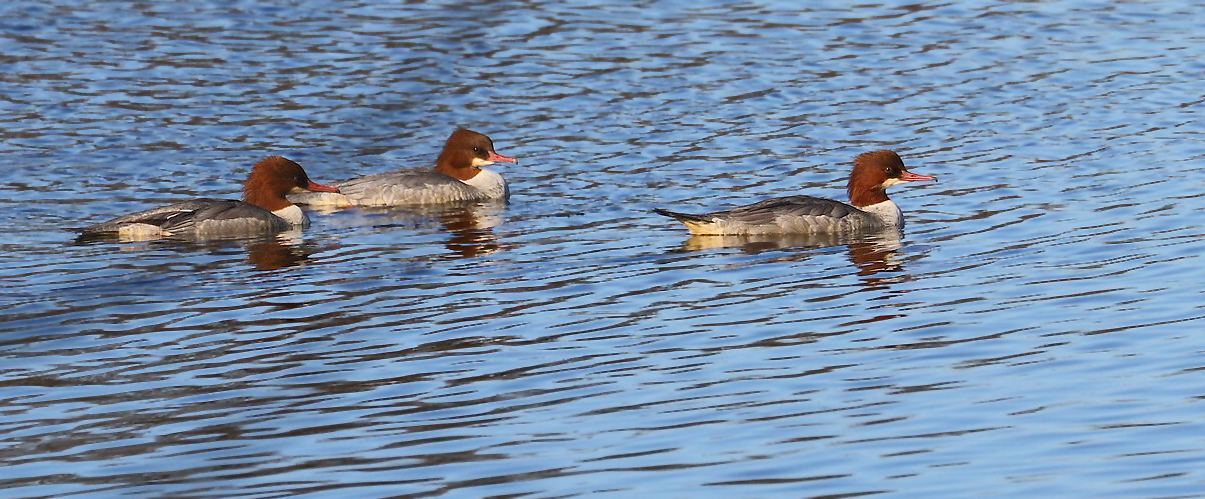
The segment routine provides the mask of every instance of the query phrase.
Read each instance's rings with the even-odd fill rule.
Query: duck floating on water
[[[743,235],[845,233],[877,231],[889,228],[904,228],[904,219],[901,210],[886,194],[886,188],[901,183],[923,181],[936,181],[935,177],[910,173],[898,155],[889,149],[862,153],[855,159],[848,183],[849,204],[833,200],[801,195],[774,198],[731,209],[703,214],[688,214],[656,208],[653,212],[679,220],[695,235]]]
[[[501,162],[517,163],[516,159],[496,153],[491,139],[486,135],[460,128],[452,133],[438,157],[434,169],[408,168],[365,176],[333,184],[341,193],[305,193],[289,196],[292,202],[320,206],[395,206],[418,205],[473,201],[506,200],[509,196],[508,186],[502,175],[482,167]]]
[[[122,216],[80,229],[83,236],[115,235],[124,239],[151,239],[173,237],[202,239],[278,232],[309,225],[309,219],[299,207],[286,199],[289,192],[317,192],[338,193],[337,189],[312,182],[299,164],[279,156],[271,156],[256,162],[243,186],[243,201],[224,199],[200,198]]]

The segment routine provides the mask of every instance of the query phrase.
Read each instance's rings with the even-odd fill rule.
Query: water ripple
[[[22,497],[485,497],[683,496],[700,497],[1016,496],[1201,497],[1202,421],[1196,414],[1201,285],[1195,277],[1203,234],[1194,174],[1205,150],[1198,139],[1200,7],[1177,3],[1072,1],[1048,3],[665,3],[649,6],[602,3],[319,4],[314,2],[189,4],[10,2],[0,6],[0,187],[0,220],[10,231],[0,246],[0,399],[3,403],[0,485]],[[311,229],[287,237],[198,243],[79,243],[67,229],[190,196],[237,197],[250,164],[266,154],[286,154],[322,182],[431,162],[450,128],[481,130],[521,163],[502,168],[514,192],[509,205],[315,212]],[[852,157],[877,148],[895,148],[913,171],[939,176],[941,183],[892,189],[909,222],[903,239],[696,238],[649,210],[666,205],[706,211],[796,192],[839,199]]]

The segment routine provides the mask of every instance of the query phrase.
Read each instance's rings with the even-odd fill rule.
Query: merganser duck
[[[677,219],[695,235],[743,235],[841,233],[882,230],[889,228],[903,228],[904,220],[901,210],[886,196],[886,188],[901,183],[919,181],[936,181],[935,177],[915,174],[908,171],[899,156],[890,149],[863,153],[856,158],[849,178],[848,189],[850,204],[803,195],[774,198],[728,210],[698,215],[673,212],[657,208],[653,212]]]
[[[310,220],[299,207],[286,199],[286,194],[292,192],[339,192],[334,188],[312,182],[299,164],[280,156],[271,156],[255,163],[243,187],[243,201],[205,198],[196,199],[126,215],[80,229],[84,236],[115,235],[124,239],[152,239],[166,237],[207,238],[279,232],[295,227],[307,227]]]
[[[409,168],[365,176],[333,184],[341,194],[313,194],[307,193],[290,196],[291,201],[310,205],[345,206],[395,206],[433,204],[468,201],[506,200],[509,196],[509,189],[501,174],[481,168],[499,162],[517,163],[516,159],[496,154],[490,137],[465,129],[457,129],[447,140],[433,169]]]

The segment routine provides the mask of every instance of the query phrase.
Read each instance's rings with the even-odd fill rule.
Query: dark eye
[[[479,147],[474,147],[473,150],[474,153],[478,154],[482,154],[483,152],[483,150]]]

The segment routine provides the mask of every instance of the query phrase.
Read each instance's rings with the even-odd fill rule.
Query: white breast
[[[887,226],[903,228],[904,222],[902,212],[894,202],[888,199],[888,200],[862,207],[860,209],[877,217]]]
[[[304,211],[300,209],[297,205],[290,205],[272,213],[283,219],[291,225],[293,226],[308,227],[310,222]]]
[[[504,178],[499,174],[490,170],[482,169],[479,173],[465,183],[482,191],[488,199],[506,199],[510,196],[508,186]]]

